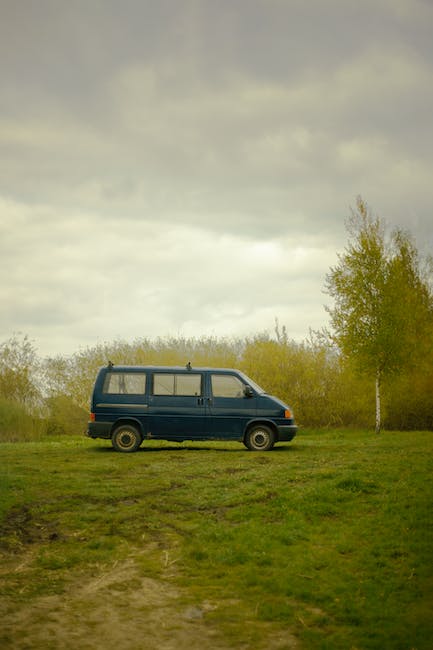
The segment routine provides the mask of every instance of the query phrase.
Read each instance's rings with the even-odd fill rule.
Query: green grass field
[[[146,443],[137,454],[116,454],[107,442],[73,437],[0,445],[0,648],[13,648],[102,648],[158,650],[238,649],[431,650],[433,642],[432,432],[386,433],[327,431],[301,431],[292,443],[278,446],[270,453],[251,453],[237,443]]]

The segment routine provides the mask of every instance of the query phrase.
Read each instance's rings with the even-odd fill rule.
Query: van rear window
[[[154,373],[153,394],[158,395],[201,396],[201,374],[196,374],[158,373]]]
[[[104,382],[103,392],[109,394],[131,394],[140,395],[145,393],[146,385],[146,374],[142,373],[121,373],[107,373]]]

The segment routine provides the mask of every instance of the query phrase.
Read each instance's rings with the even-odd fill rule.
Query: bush
[[[45,401],[49,412],[46,425],[46,430],[49,435],[73,435],[84,433],[88,419],[88,412],[76,404],[71,398],[66,395],[58,395],[49,398]]]
[[[10,442],[25,441],[39,439],[44,435],[46,428],[45,422],[40,417],[35,417],[28,413],[22,405],[16,402],[0,397],[0,442]]]

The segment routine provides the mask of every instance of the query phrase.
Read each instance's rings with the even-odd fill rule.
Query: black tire
[[[116,451],[127,453],[135,452],[140,447],[142,440],[140,433],[134,426],[125,424],[126,425],[121,425],[115,429],[112,435],[112,445]]]
[[[269,427],[265,425],[255,425],[248,430],[246,434],[244,444],[251,451],[267,451],[273,448],[275,441],[275,436],[273,430]]]

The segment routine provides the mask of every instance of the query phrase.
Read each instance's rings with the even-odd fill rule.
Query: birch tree
[[[338,264],[330,269],[325,282],[326,292],[335,300],[334,307],[326,307],[331,317],[332,337],[344,356],[351,358],[360,371],[374,377],[376,401],[375,429],[378,434],[381,428],[381,389],[383,378],[402,369],[409,364],[416,353],[420,333],[431,317],[431,294],[420,273],[417,252],[408,234],[397,230],[387,241],[384,222],[372,215],[366,203],[358,196],[356,207],[347,223],[350,238],[344,253],[338,256]]]

